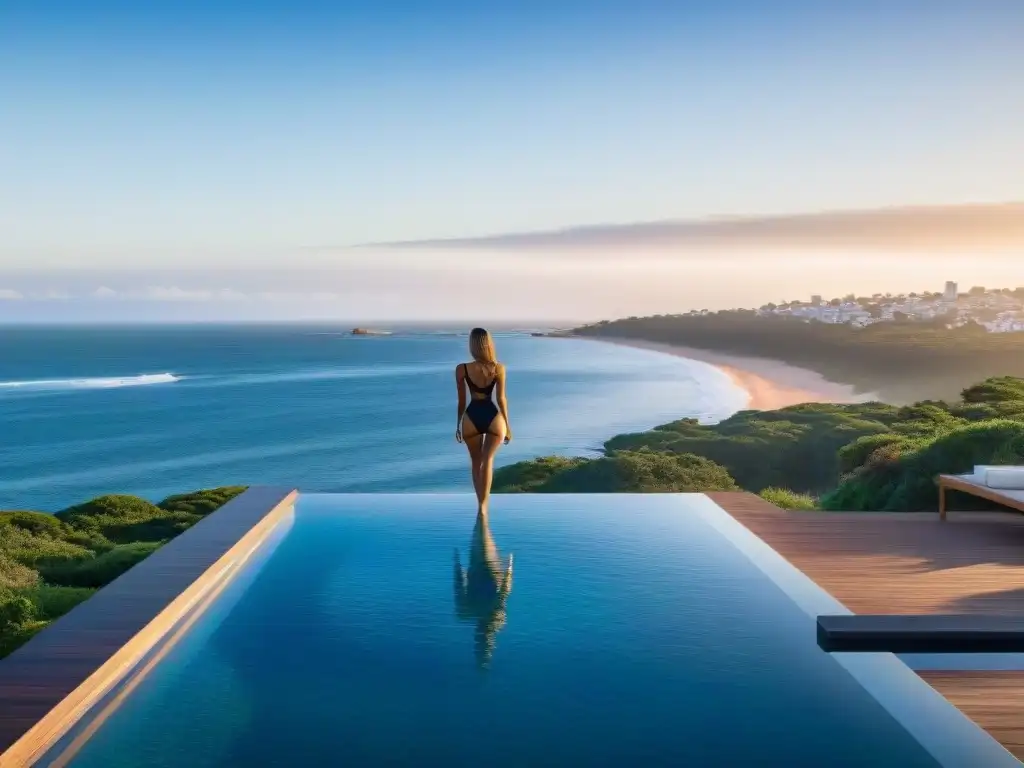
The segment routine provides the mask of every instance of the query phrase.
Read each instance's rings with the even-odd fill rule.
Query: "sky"
[[[426,319],[453,310],[546,318],[617,311],[622,302],[565,302],[575,283],[606,277],[640,313],[664,281],[624,264],[636,254],[621,253],[621,274],[575,256],[560,267],[541,267],[537,256],[423,252],[386,255],[350,245],[468,237],[592,225],[899,206],[1024,200],[1024,4],[1017,0],[900,0],[829,3],[807,0],[627,1],[413,2],[63,2],[8,0],[0,4],[0,320],[121,315],[159,317],[193,303],[211,316],[260,313],[254,303],[274,301],[283,315],[300,314],[314,292],[340,317],[387,310]],[[476,295],[504,295],[500,308]]]

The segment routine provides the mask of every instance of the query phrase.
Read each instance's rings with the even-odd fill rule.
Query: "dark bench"
[[[973,615],[826,615],[817,617],[817,639],[819,647],[828,652],[958,653],[1024,652],[1024,617]]]

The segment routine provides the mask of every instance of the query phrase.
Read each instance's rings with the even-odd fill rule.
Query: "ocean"
[[[454,367],[467,358],[467,334],[452,331],[398,330],[392,336],[356,337],[338,326],[289,326],[9,327],[0,329],[0,509],[58,510],[104,493],[130,493],[157,500],[171,494],[223,484],[292,484],[307,492],[395,492],[471,490],[465,448],[455,442],[456,410]],[[714,422],[743,407],[746,395],[716,368],[665,354],[585,340],[546,338],[511,332],[494,334],[498,352],[508,369],[508,400],[514,440],[498,452],[498,466],[542,455],[596,455],[604,440],[620,432],[641,430],[684,416]]]

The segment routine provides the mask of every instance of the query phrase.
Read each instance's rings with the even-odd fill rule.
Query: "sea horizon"
[[[350,329],[361,327],[388,330],[409,330],[454,331],[456,327],[468,334],[473,327],[479,326],[502,331],[518,330],[547,331],[579,326],[588,323],[595,322],[595,318],[557,321],[547,320],[497,321],[492,322],[464,320],[377,320],[362,318],[343,319],[323,318],[287,318],[267,320],[242,318],[226,320],[201,318],[193,320],[157,318],[132,318],[100,320],[37,320],[29,318],[22,320],[0,320],[0,329],[33,327],[75,330],[137,327],[148,328],[254,327],[337,326]]]
[[[105,493],[127,493],[155,500],[171,494],[219,485],[292,484],[310,492],[401,492],[470,490],[466,449],[455,442],[454,365],[468,357],[463,327],[456,331],[430,324],[404,327],[410,332],[380,337],[354,337],[336,323],[230,324],[24,328],[3,335],[0,386],[0,417],[8,426],[6,442],[0,446],[0,508],[55,511]],[[514,440],[499,452],[497,466],[547,455],[598,455],[605,440],[623,432],[644,430],[685,416],[715,422],[745,407],[748,395],[727,375],[713,366],[653,351],[568,339],[539,338],[493,325],[499,355],[509,367],[509,401]]]

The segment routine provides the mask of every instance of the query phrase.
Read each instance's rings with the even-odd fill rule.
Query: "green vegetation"
[[[801,494],[782,488],[772,488],[763,489],[759,494],[762,498],[780,508],[794,510],[812,510],[817,509],[817,502],[813,497],[807,494]]]
[[[884,322],[859,329],[845,324],[826,324],[783,316],[759,316],[752,310],[734,310],[702,315],[660,316],[619,320],[574,329],[573,333],[581,336],[644,340],[733,354],[765,357],[814,370],[833,380],[854,385],[862,391],[879,393],[886,401],[903,403],[922,398],[955,398],[960,390],[983,378],[995,376],[1024,376],[1024,333],[989,333],[977,323],[947,329],[948,318],[916,322]]]
[[[919,511],[937,508],[936,474],[969,472],[975,464],[1024,464],[1024,378],[1000,377],[966,388],[957,402],[925,401],[905,406],[870,403],[848,405],[806,404],[773,411],[742,411],[716,425],[702,425],[690,418],[666,424],[647,432],[615,436],[605,444],[605,455],[596,459],[547,457],[503,467],[495,473],[494,492],[658,492],[744,489],[758,494],[779,506],[793,509]],[[977,506],[988,503],[954,493],[950,503]]]
[[[224,487],[169,497],[156,505],[135,496],[113,495],[103,496],[54,514],[30,511],[0,511],[0,657],[8,654],[53,620],[66,613],[164,544],[243,491],[245,487]]]
[[[500,492],[573,493],[583,491],[601,493],[668,492],[688,492],[714,490],[740,490],[726,469],[712,461],[695,455],[657,452],[642,448],[635,452],[621,451],[595,459],[563,459],[556,457],[547,457],[506,467],[496,473],[495,485],[501,484]]]

